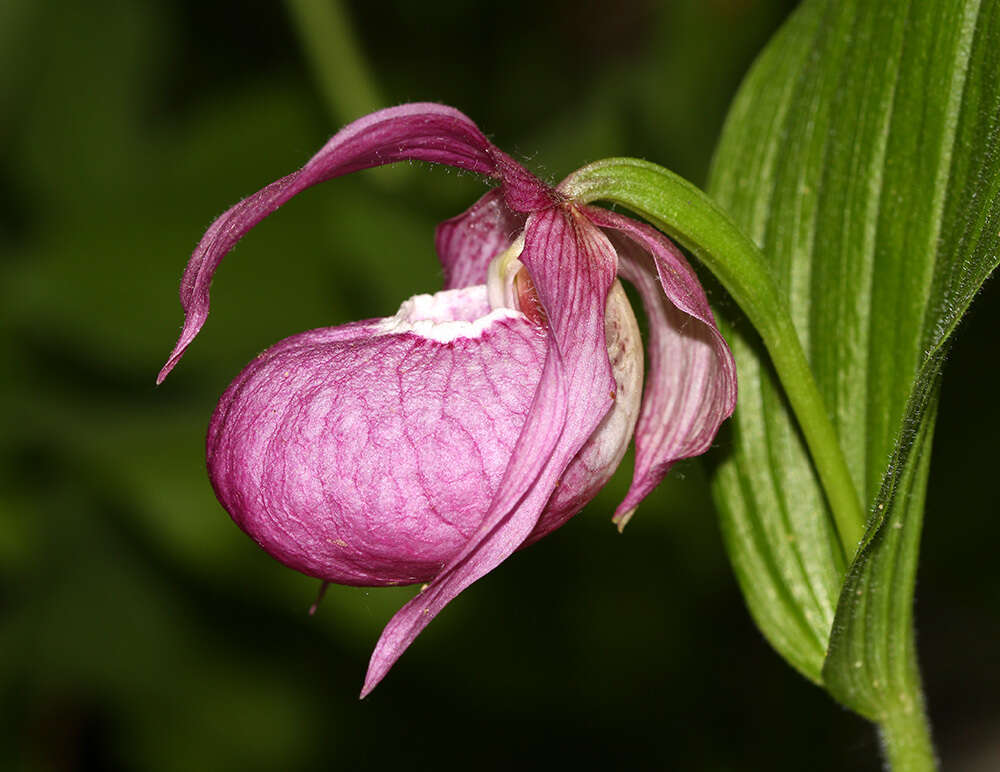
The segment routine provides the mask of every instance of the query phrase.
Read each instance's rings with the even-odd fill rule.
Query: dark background
[[[246,362],[271,343],[303,329],[392,314],[405,297],[441,284],[432,246],[433,224],[462,210],[485,189],[478,180],[441,169],[359,174],[312,190],[257,228],[218,274],[210,322],[185,359],[161,388],[152,384],[181,327],[176,288],[187,256],[210,221],[236,200],[302,164],[350,116],[328,108],[285,6],[271,2],[170,0],[69,2],[5,0],[0,4],[0,699],[0,768],[18,770],[495,769],[552,767],[721,770],[877,770],[876,734],[783,664],[752,625],[725,560],[700,464],[681,465],[618,536],[609,519],[629,479],[628,459],[613,484],[563,530],[515,557],[462,595],[431,625],[367,701],[356,700],[368,657],[382,625],[413,591],[331,588],[316,617],[306,616],[318,584],[273,562],[238,531],[215,501],[204,472],[203,435],[216,398]],[[731,95],[753,57],[794,4],[777,0],[409,2],[350,3],[356,37],[385,105],[414,100],[446,101],[468,113],[502,146],[552,182],[590,160],[620,154],[647,157],[701,183]],[[944,769],[1000,769],[1000,578],[996,486],[998,289],[991,283],[961,331],[944,379],[918,591],[919,650]]]

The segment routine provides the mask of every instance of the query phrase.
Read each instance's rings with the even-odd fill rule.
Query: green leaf
[[[866,538],[844,581],[842,593],[823,673],[826,688],[839,700],[870,719],[884,721],[892,712],[912,713],[920,708],[912,702],[919,697],[920,690],[912,630],[912,594],[916,571],[939,383],[940,357],[934,357],[917,387],[907,413],[909,421],[889,465],[882,489],[876,499]]]
[[[738,363],[740,396],[714,486],[728,552],[752,614],[774,647],[797,669],[855,710],[884,724],[890,760],[914,764],[932,759],[925,730],[912,635],[912,599],[939,374],[949,337],[980,286],[996,266],[1000,234],[998,142],[1000,123],[998,3],[948,1],[894,4],[815,0],[800,7],[757,62],[732,108],[710,180],[715,204],[694,187],[650,162],[613,158],[586,166],[563,183],[562,189],[582,203],[601,199],[625,205],[674,237],[711,270],[738,306],[718,309]],[[870,513],[864,538],[852,519],[861,506]]]
[[[790,309],[856,485],[870,514],[866,536],[841,588],[841,567],[834,551],[819,549],[830,522],[821,485],[775,374],[756,337],[736,312],[724,313],[739,367],[741,400],[732,427],[732,451],[716,475],[715,490],[730,555],[755,620],[778,651],[810,678],[824,683],[835,697],[863,715],[885,722],[919,698],[913,651],[911,608],[938,376],[949,337],[982,283],[997,265],[1000,236],[1000,4],[951,0],[894,3],[815,0],[802,5],[757,61],[732,108],[713,167],[709,192],[761,246]]]
[[[862,536],[863,514],[835,432],[805,356],[785,300],[773,278],[764,254],[703,192],[664,169],[636,159],[606,159],[575,172],[560,188],[579,202],[603,199],[627,206],[680,242],[708,266],[753,324],[783,382],[833,510],[831,517],[798,517],[778,497],[778,490],[791,496],[802,506],[822,511],[825,506],[817,482],[792,490],[797,481],[790,477],[775,485],[775,494],[757,508],[774,516],[768,523],[748,510],[740,532],[726,531],[734,566],[759,625],[791,663],[817,682],[845,562],[844,551],[853,553]],[[783,437],[772,433],[772,457],[761,456],[746,465],[746,485],[765,497],[785,455],[806,452],[790,424]],[[738,358],[741,404],[761,386],[750,381],[760,376],[753,367],[743,367],[743,358],[756,365],[754,355],[739,356],[742,340],[731,332],[727,336]],[[758,419],[759,412],[738,407],[733,421],[743,427],[744,437],[767,433],[769,427]]]

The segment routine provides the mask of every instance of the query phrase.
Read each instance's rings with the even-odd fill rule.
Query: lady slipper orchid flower
[[[283,340],[254,359],[224,393],[208,427],[208,472],[218,498],[237,524],[278,561],[325,582],[365,586],[425,583],[425,587],[390,620],[373,652],[362,695],[369,693],[423,628],[452,598],[514,553],[565,523],[605,485],[635,434],[636,458],[633,483],[613,518],[621,527],[676,460],[703,453],[735,406],[736,368],[693,271],[677,248],[655,229],[611,211],[581,204],[545,184],[492,144],[466,115],[444,105],[409,104],[376,112],[341,129],[305,166],[235,205],[211,225],[189,260],[179,292],[186,319],[178,342],[158,377],[160,383],[181,358],[207,318],[211,278],[224,256],[257,223],[307,187],[353,171],[408,159],[445,164],[489,177],[500,184],[465,212],[437,227],[436,246],[444,269],[445,291],[406,300],[395,316],[305,332]],[[617,275],[634,283],[649,318],[648,364],[644,367],[638,327]]]

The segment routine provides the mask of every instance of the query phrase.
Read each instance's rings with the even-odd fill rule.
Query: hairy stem
[[[888,767],[893,772],[935,772],[937,765],[931,739],[929,726],[921,699],[908,705],[907,709],[894,710],[878,725],[883,745],[883,750]]]

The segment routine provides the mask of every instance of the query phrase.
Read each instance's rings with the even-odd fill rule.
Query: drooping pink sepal
[[[359,170],[405,160],[417,160],[448,165],[495,178],[502,181],[504,194],[510,207],[525,212],[534,207],[547,205],[553,195],[546,186],[492,144],[469,118],[453,108],[433,103],[414,103],[382,110],[355,121],[334,135],[301,169],[274,182],[230,208],[210,226],[190,258],[181,282],[180,297],[185,314],[185,322],[179,339],[157,379],[158,384],[168,375],[202,327],[209,312],[209,288],[215,272],[224,257],[249,230],[297,194],[318,183]]]
[[[595,207],[585,207],[588,218],[609,231],[617,249],[623,276],[637,287],[650,320],[646,387],[635,435],[636,459],[633,483],[613,518],[622,528],[641,501],[660,482],[677,460],[706,452],[723,421],[732,414],[736,400],[736,370],[733,356],[717,327],[706,296],[696,275],[677,247],[659,231],[614,212]]]
[[[555,472],[552,463],[546,464],[556,447],[565,426],[567,403],[564,375],[558,352],[550,347],[526,424],[518,440],[502,482],[481,526],[455,558],[424,588],[395,614],[384,629],[373,651],[360,697],[364,698],[374,689],[405,650],[433,618],[455,597],[475,581],[491,571],[517,550],[533,529],[555,483]]]

